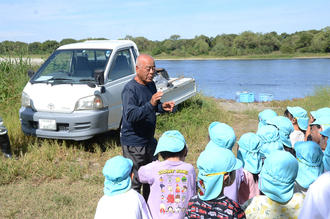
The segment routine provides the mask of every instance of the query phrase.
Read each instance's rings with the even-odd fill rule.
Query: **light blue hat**
[[[310,126],[313,125],[320,125],[322,127],[322,131],[324,131],[328,128],[330,127],[330,116],[324,116],[320,117],[314,121],[314,122],[310,124]]]
[[[316,111],[311,111],[310,114],[316,119],[317,119],[323,116],[330,116],[330,108],[328,107],[323,107],[325,108],[321,108]]]
[[[171,130],[163,133],[163,135],[159,138],[155,153],[154,154],[155,157],[159,152],[161,152],[165,151],[174,153],[179,152],[184,149],[184,148],[186,144],[185,138],[183,136],[179,131],[175,130]]]
[[[294,191],[294,183],[296,179],[298,172],[298,162],[292,154],[285,151],[275,151],[266,158],[262,169],[260,175],[259,185],[259,189],[268,197],[273,200],[277,202],[283,203],[287,202],[292,198]]]
[[[324,168],[327,170],[325,171],[330,171],[330,137],[327,142],[327,146],[324,152],[323,160]],[[329,128],[328,130],[330,130]]]
[[[262,127],[263,126],[268,125],[268,123],[266,121],[271,119],[277,116],[277,113],[274,111],[270,109],[267,109],[259,113],[258,118],[259,116],[259,120],[258,129]]]
[[[284,145],[290,148],[292,147],[291,138],[290,140],[290,135],[294,130],[294,128],[292,122],[287,118],[283,116],[277,116],[270,120],[266,120],[268,124],[276,126],[279,129],[280,139]]]
[[[216,147],[212,150],[204,150],[200,155],[197,161],[197,165],[199,172],[197,181],[198,191],[198,196],[204,201],[211,200],[217,198],[222,190],[223,182],[223,178],[225,174],[233,171],[238,169],[242,166],[242,162],[235,158],[234,154],[230,150],[220,147]]]
[[[262,161],[260,151],[262,144],[261,140],[258,135],[257,135],[253,133],[247,133],[242,135],[238,142],[239,148],[238,152],[237,153],[237,158],[242,161],[243,165],[243,168],[254,174],[258,174],[261,170],[262,165]]]
[[[310,184],[314,182],[318,177],[320,175],[324,172],[324,167],[322,159],[323,159],[323,153],[319,145],[316,143],[312,141],[298,141],[295,145],[296,156],[298,161],[299,167],[298,174],[296,180],[299,184],[301,186],[307,189],[308,189]]]
[[[211,140],[210,141],[206,147],[206,149],[218,147],[226,148],[227,149],[232,150],[232,149],[236,142],[236,137],[233,128],[228,125],[224,123],[216,122],[214,122],[210,124],[209,129],[209,135]]]
[[[124,193],[130,189],[131,187],[131,181],[130,174],[132,169],[133,163],[130,159],[122,157],[123,156],[117,156],[108,160],[105,165],[102,172],[105,177],[104,186],[104,194],[108,196],[113,196]]]
[[[282,142],[281,143],[279,132],[277,128],[271,125],[267,125],[262,127],[256,133],[259,137],[261,139],[262,145],[260,149],[260,152],[262,157],[266,157],[271,153],[274,151],[280,150],[284,150]]]
[[[327,146],[324,152],[323,160],[324,168],[328,171],[330,171],[330,129],[326,129],[326,130],[320,132],[321,135],[328,137]]]
[[[293,117],[297,119],[297,121],[299,128],[303,130],[307,130],[309,119],[307,116],[307,111],[300,107],[289,107],[288,105],[287,109],[292,115]]]

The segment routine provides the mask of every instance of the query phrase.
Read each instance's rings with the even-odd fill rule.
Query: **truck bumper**
[[[68,140],[73,140],[77,141],[84,140],[91,138],[95,135],[104,132],[108,131],[108,115],[109,117],[108,109],[94,110],[75,111],[69,114],[58,113],[42,112],[37,112],[30,108],[25,107],[21,107],[19,111],[20,120],[21,124],[21,128],[24,134],[28,136],[33,136],[43,138],[59,139]],[[47,130],[39,129],[39,119],[52,119],[56,121],[56,130]]]

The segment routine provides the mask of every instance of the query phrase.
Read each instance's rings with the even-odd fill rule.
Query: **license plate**
[[[39,129],[52,130],[56,130],[56,122],[55,120],[47,119],[39,119]]]

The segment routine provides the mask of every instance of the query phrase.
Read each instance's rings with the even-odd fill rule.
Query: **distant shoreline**
[[[266,58],[268,57],[263,58],[257,57],[259,58],[153,58],[157,61],[174,61],[179,60],[177,61],[188,60],[196,61],[203,60],[268,60],[285,59],[330,59],[330,56],[317,56],[313,57],[288,57],[290,58],[282,57],[278,57]]]

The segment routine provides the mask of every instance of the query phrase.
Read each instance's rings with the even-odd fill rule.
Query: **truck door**
[[[108,76],[106,77],[107,81],[105,86],[106,88],[106,92],[109,105],[109,119],[108,121],[109,129],[114,129],[118,128],[122,117],[122,105],[121,94],[123,89],[127,82],[128,82],[134,77],[135,73],[135,63],[129,48],[117,51],[113,60]]]

